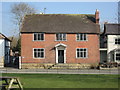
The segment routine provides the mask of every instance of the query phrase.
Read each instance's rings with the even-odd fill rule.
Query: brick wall
[[[100,59],[99,54],[99,38],[97,34],[88,34],[88,41],[76,41],[76,34],[67,34],[67,41],[55,41],[55,34],[45,34],[45,41],[33,41],[33,34],[31,33],[22,33],[21,36],[21,49],[22,63],[55,63],[56,60],[55,55],[55,45],[60,44],[58,43],[62,43],[66,45],[67,45],[66,50],[66,63],[99,63]],[[33,48],[45,48],[45,59],[34,59],[33,56]],[[76,48],[87,48],[88,50],[88,58],[84,59],[77,59],[76,56]]]

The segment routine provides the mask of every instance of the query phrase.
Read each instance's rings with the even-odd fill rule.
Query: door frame
[[[64,50],[64,63],[66,63],[66,45],[62,44],[58,44],[54,47],[56,47],[55,50],[56,54],[55,52],[56,58],[56,63],[58,63],[58,50]]]

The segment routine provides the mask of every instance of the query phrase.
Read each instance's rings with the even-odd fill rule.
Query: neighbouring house
[[[8,64],[10,61],[10,44],[11,40],[9,40],[6,36],[1,33],[0,34],[0,67],[4,67],[4,65]]]
[[[27,15],[25,16],[21,31],[21,62],[22,68],[33,67],[40,64],[72,64],[70,63],[79,64],[97,64],[100,62],[99,43],[99,35],[100,31],[99,18],[99,12],[100,11],[96,10],[95,14],[37,14]]]
[[[104,31],[101,35],[100,34],[101,38],[100,53],[101,63],[108,62],[115,62],[120,63],[120,24],[107,23],[105,24],[104,25]]]

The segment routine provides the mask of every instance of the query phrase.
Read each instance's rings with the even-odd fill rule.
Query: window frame
[[[45,41],[45,33],[33,33],[33,41]],[[43,34],[43,40],[35,40],[34,37],[35,34],[39,35],[37,34]]]
[[[76,33],[76,41],[88,41],[88,34],[82,33]],[[85,35],[86,35],[86,40],[80,40],[80,38],[82,34]],[[77,39],[78,36],[79,34],[79,40],[77,40],[78,38]],[[84,38],[84,36],[81,37]]]
[[[45,49],[43,48],[33,48],[33,59],[45,59]],[[34,54],[34,49],[43,49],[44,50],[43,54],[44,52],[44,57],[43,58],[39,57],[36,58]]]
[[[117,60],[116,58],[116,54],[120,54],[120,52],[115,52],[115,60],[116,62],[120,62],[120,60]],[[120,56],[119,55],[119,57],[120,57]]]
[[[56,33],[55,36],[55,41],[63,41],[67,41],[67,34],[66,33]],[[63,34],[65,34],[66,37],[65,40],[61,39],[63,40],[57,40],[57,34],[62,34],[62,38],[63,38]]]
[[[76,48],[76,58],[79,59],[87,59],[88,57],[88,48]],[[86,57],[78,57],[77,54],[77,49],[86,49]],[[80,51],[79,53],[81,53]],[[83,51],[83,53],[84,53],[84,52]]]
[[[116,38],[114,40],[114,44],[117,45],[120,45],[120,44],[118,44],[119,40],[118,39],[120,39],[120,38]],[[117,43],[116,44],[116,39],[117,39]]]

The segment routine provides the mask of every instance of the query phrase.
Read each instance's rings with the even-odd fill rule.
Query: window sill
[[[75,58],[78,59],[87,59],[88,57],[84,58]]]
[[[32,58],[35,59],[46,59],[44,58]]]
[[[55,40],[56,42],[59,41],[57,42],[62,41],[63,41],[63,42],[68,40]]]

